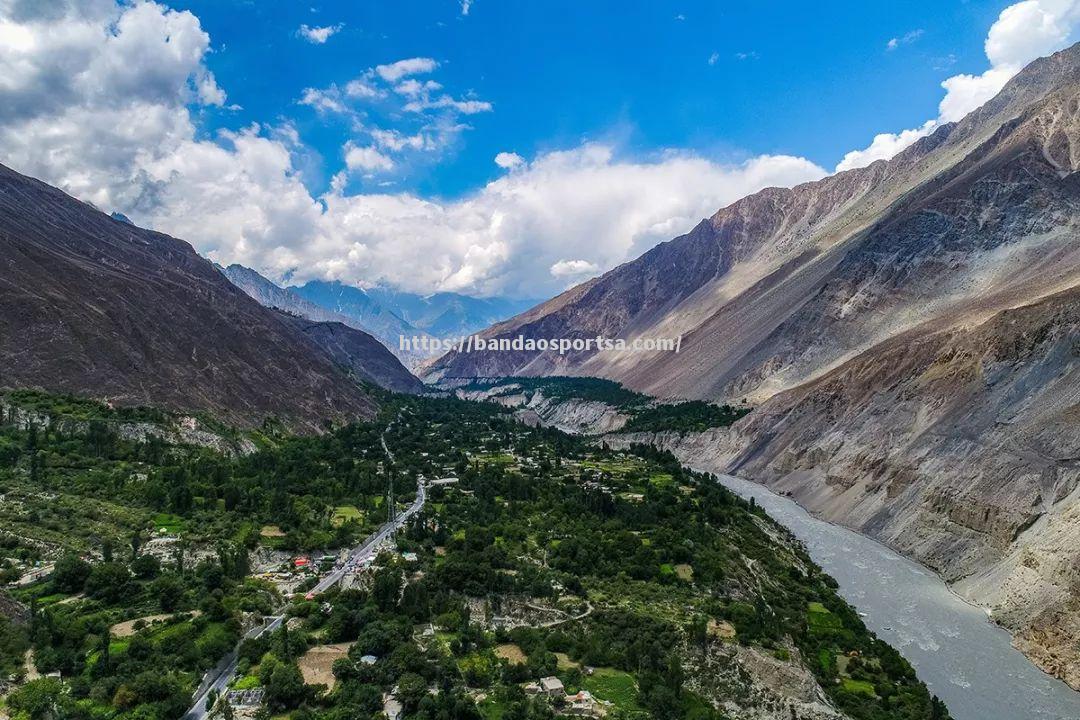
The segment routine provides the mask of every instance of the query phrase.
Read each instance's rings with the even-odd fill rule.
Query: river
[[[960,599],[934,572],[867,537],[815,518],[789,498],[777,495],[761,485],[730,476],[720,476],[721,483],[745,498],[751,497],[773,517],[803,541],[813,559],[838,581],[840,594],[859,611],[868,627],[900,651],[915,667],[919,676],[947,705],[955,720],[1080,720],[1080,694],[1041,671],[1011,645],[1009,633],[988,621],[987,612]]]

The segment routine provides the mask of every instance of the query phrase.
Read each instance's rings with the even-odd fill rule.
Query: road
[[[370,536],[359,546],[353,549],[345,561],[339,564],[326,576],[322,578],[310,592],[314,596],[325,592],[341,581],[345,574],[358,568],[366,561],[374,557],[382,544],[398,530],[414,515],[421,510],[426,500],[426,491],[423,483],[418,483],[416,498],[412,504],[393,521],[385,523],[378,531]],[[211,692],[223,694],[237,669],[239,644],[209,672],[195,694],[193,705],[184,716],[182,720],[205,720],[208,714],[206,703]],[[262,626],[248,630],[243,639],[251,639],[276,631],[284,620],[284,615],[268,617]],[[381,437],[382,446],[390,462],[394,463],[394,456],[386,445],[385,430]]]

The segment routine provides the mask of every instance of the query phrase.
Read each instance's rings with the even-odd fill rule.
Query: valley
[[[755,50],[724,34],[755,21],[756,5],[671,9],[648,3],[527,17],[534,4],[446,2],[389,31],[396,4],[205,3],[197,10],[138,0],[0,3],[0,426],[0,720],[1078,720],[1080,702],[1080,2],[1048,0],[930,10],[862,4],[840,21],[833,5],[789,8],[808,30],[779,44],[771,6],[757,28],[772,39]],[[587,79],[568,103],[536,84],[551,64],[561,89]],[[978,48],[967,30],[1001,10]],[[932,72],[939,105],[912,90]],[[828,36],[828,63],[811,45]]]
[[[16,719],[31,716],[40,702],[54,705],[67,717],[106,715],[175,718],[185,713],[201,677],[239,642],[236,667],[208,698],[215,712],[244,713],[253,697],[273,711],[365,714],[399,705],[410,714],[435,717],[448,702],[459,716],[492,719],[509,712],[547,713],[577,706],[584,715],[761,718],[830,718],[949,717],[898,653],[874,637],[787,531],[705,475],[683,469],[672,456],[643,446],[607,451],[555,430],[521,425],[495,404],[385,395],[381,417],[317,437],[244,433],[256,447],[234,456],[201,446],[168,443],[156,435],[126,441],[110,430],[108,407],[70,398],[8,395],[3,432],[4,564],[14,600],[27,610],[15,616],[15,644],[6,649],[5,667],[17,668],[32,645],[32,669],[44,677],[8,688],[6,711]],[[333,665],[334,691],[304,684],[296,667],[312,649],[344,643],[349,650]],[[401,510],[426,495],[395,536],[382,531],[379,552],[361,557],[343,550],[382,524],[390,501]],[[62,430],[61,414],[74,406],[89,426]],[[71,535],[48,532],[65,505],[81,511],[63,520]],[[43,426],[9,409],[31,401]],[[266,618],[283,618],[277,631],[258,632]],[[358,519],[335,520],[344,505],[358,509]],[[144,421],[160,422],[168,416],[140,412]]]

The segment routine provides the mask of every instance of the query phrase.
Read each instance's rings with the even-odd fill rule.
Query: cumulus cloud
[[[394,165],[393,161],[373,147],[358,147],[354,145],[347,145],[345,149],[345,161],[348,168],[354,171],[358,170],[367,172],[380,171],[387,171],[393,169]]]
[[[293,243],[304,252],[270,268],[280,274],[297,268],[295,277],[331,277],[353,282],[385,282],[419,292],[459,290],[484,294],[515,291],[532,296],[563,290],[574,274],[597,272],[633,257],[657,242],[686,231],[716,209],[748,193],[772,185],[790,185],[824,176],[824,170],[801,158],[768,155],[730,166],[674,153],[645,162],[620,159],[611,146],[587,143],[574,149],[543,154],[459,201],[437,202],[406,194],[349,194],[333,191],[320,198],[327,208],[311,230],[313,240],[307,244]],[[549,268],[548,276],[538,276],[536,268]]]
[[[937,126],[937,121],[931,119],[918,128],[906,130],[899,133],[883,133],[876,135],[870,145],[865,149],[848,152],[836,167],[837,172],[865,166],[879,159],[889,159],[922,137],[929,135]]]
[[[555,277],[561,277],[580,276],[586,274],[597,274],[600,270],[599,266],[594,263],[584,260],[578,259],[576,260],[560,260],[550,266],[550,274]]]
[[[382,79],[388,82],[395,82],[407,76],[430,73],[438,67],[438,63],[433,59],[424,57],[415,57],[397,61],[393,63],[375,66],[375,71]]]
[[[958,121],[996,95],[1012,77],[1026,65],[1037,58],[1064,48],[1072,40],[1080,17],[1080,0],[1024,0],[1004,8],[990,29],[983,47],[991,67],[979,75],[959,74],[944,80],[941,85],[946,92],[939,104],[938,117],[914,129],[876,135],[869,147],[846,154],[837,167],[838,171],[864,166],[878,159],[888,159],[943,124]],[[897,39],[897,46],[904,40]]]
[[[325,89],[308,88],[304,89],[298,102],[303,105],[309,106],[321,113],[345,113],[349,111],[341,98],[341,93],[335,85]]]
[[[309,26],[303,23],[298,30],[298,35],[309,42],[315,44],[322,44],[326,43],[328,39],[340,31],[344,26],[343,22],[338,24],[329,26]]]
[[[524,158],[516,153],[510,152],[500,152],[495,156],[494,161],[497,166],[504,169],[513,169],[525,164]]]

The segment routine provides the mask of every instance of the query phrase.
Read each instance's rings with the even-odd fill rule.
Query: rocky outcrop
[[[458,398],[480,402],[492,402],[514,409],[516,417],[527,424],[555,427],[565,432],[583,435],[600,435],[621,430],[630,419],[629,415],[604,402],[574,398],[550,398],[540,390],[524,391],[518,383],[495,383],[481,390],[458,389],[454,391]]]
[[[202,447],[210,449],[225,455],[238,456],[247,455],[256,451],[257,447],[251,439],[240,435],[229,437],[207,429],[195,417],[175,417],[163,423],[103,420],[109,430],[122,440],[134,442],[146,442],[156,437],[172,445]],[[63,434],[86,435],[91,431],[92,421],[75,418],[60,416],[18,406],[0,398],[0,419],[23,430],[33,426],[41,428],[51,428]]]
[[[184,242],[116,220],[47,185],[0,166],[0,387],[28,387],[105,399],[117,405],[154,405],[181,412],[207,411],[237,425],[256,426],[273,414],[297,429],[322,429],[324,419],[342,420],[372,416],[376,406],[368,394],[276,314],[254,302]]]

